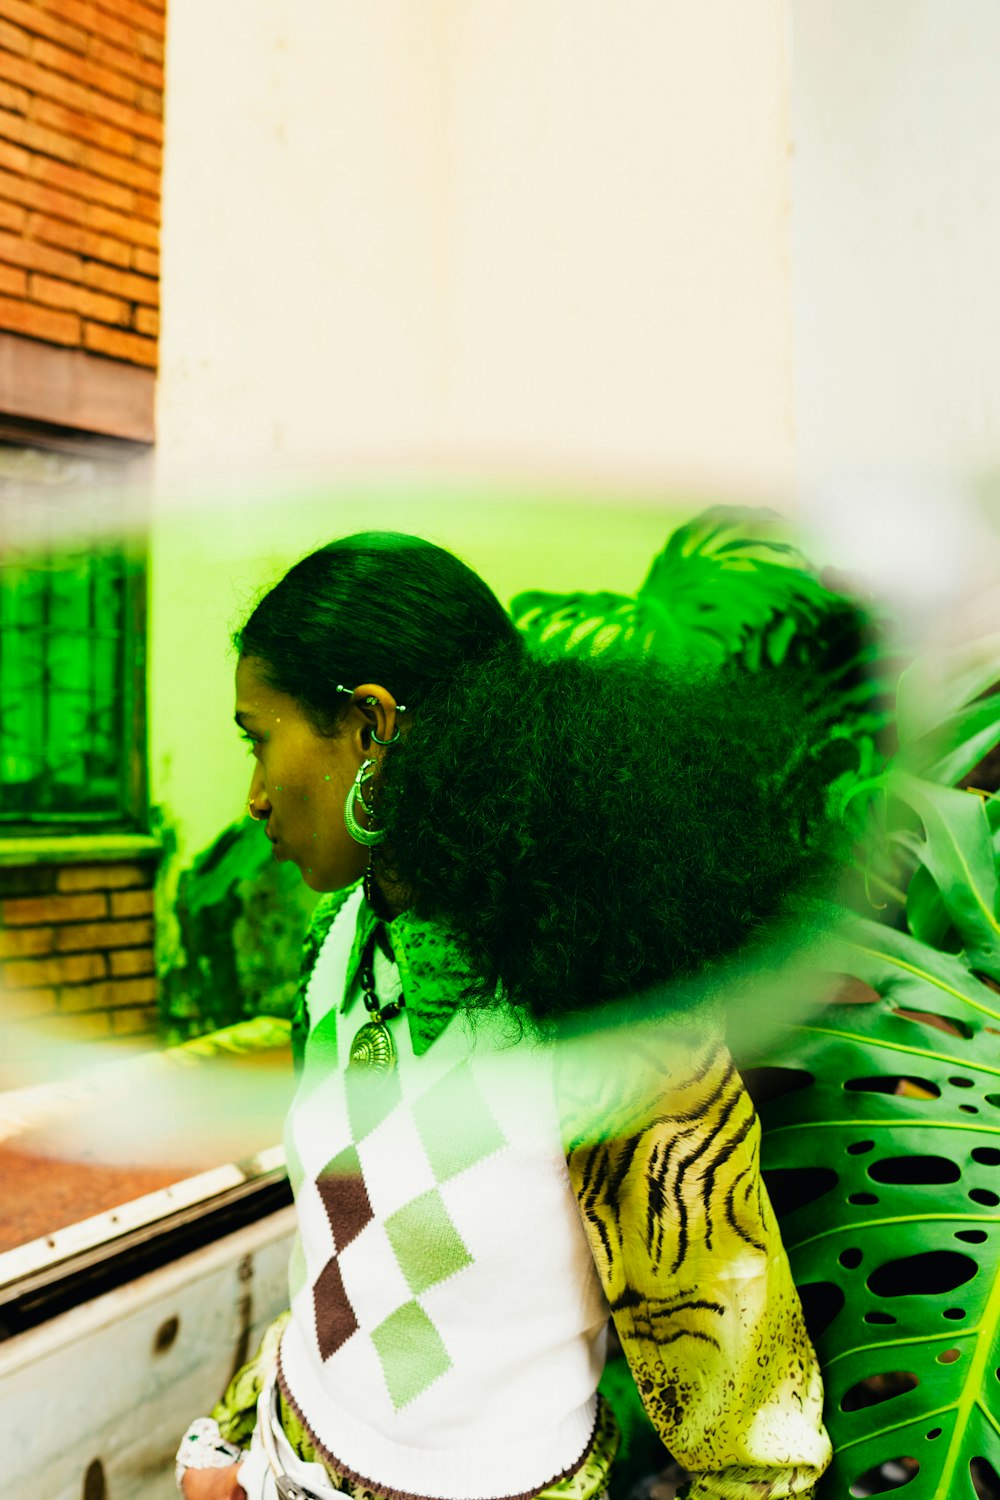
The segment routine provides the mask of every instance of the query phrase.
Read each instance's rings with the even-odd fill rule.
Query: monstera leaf
[[[816,1023],[802,1027],[767,1075],[772,1097],[762,1102],[764,1170],[823,1371],[835,1461],[821,1493],[839,1497],[883,1492],[886,1474],[905,1480],[908,1500],[980,1496],[971,1476],[1000,1472],[1000,1024],[1000,995],[974,976],[967,963],[875,922],[860,921],[850,936],[851,978],[871,987],[871,1004],[833,1004]]]
[[[900,765],[916,775],[951,785],[966,776],[996,743],[1000,707],[992,691],[1000,687],[1000,635],[994,635],[912,663],[900,676],[897,698],[897,717]]]
[[[1000,962],[1000,798],[956,789],[928,776],[963,776],[1000,737],[1000,697],[979,698],[1000,676],[1000,640],[965,656],[967,670],[942,676],[933,699],[925,663],[906,672],[900,684],[900,752],[882,784],[911,871],[891,921],[852,920],[842,950],[844,997],[790,1036],[748,1080],[758,1092],[764,1129],[762,1162],[824,1373],[834,1463],[819,1492],[837,1500],[904,1488],[909,1500],[1000,1497]]]
[[[607,652],[649,653],[670,664],[715,666],[737,658],[751,671],[768,664],[779,665],[790,655],[808,661],[819,651],[831,659],[840,654],[839,667],[858,666],[866,649],[857,638],[857,610],[841,596],[823,587],[799,550],[775,534],[776,515],[766,510],[715,506],[673,532],[634,598],[605,592],[562,595],[538,592],[521,593],[511,603],[512,616],[534,649],[593,656]]]

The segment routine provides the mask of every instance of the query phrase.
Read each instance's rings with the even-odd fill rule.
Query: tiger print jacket
[[[652,1028],[613,1037],[592,1034],[557,1055],[556,1084],[569,1173],[608,1306],[646,1412],[665,1446],[691,1474],[686,1500],[810,1497],[832,1455],[822,1418],[822,1382],[780,1236],[759,1171],[759,1120],[726,1048],[718,1019],[700,1020],[697,1027]],[[424,1052],[454,1013],[464,969],[453,945],[441,929],[403,912],[389,924],[414,1052]],[[304,945],[292,1042],[297,1063],[309,1030],[306,993],[313,966],[335,916],[355,887],[320,897]],[[365,902],[347,972],[351,979],[377,917]]]

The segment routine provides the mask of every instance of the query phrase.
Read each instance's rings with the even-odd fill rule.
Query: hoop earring
[[[401,739],[401,733],[398,724],[393,735],[389,740],[383,740],[379,738],[374,730],[371,731],[371,738],[374,743],[383,747],[393,745]]]
[[[352,785],[348,791],[344,807],[344,822],[350,836],[362,846],[371,847],[382,842],[387,837],[387,830],[365,829],[357,820],[354,804],[356,797],[360,798],[362,805],[369,816],[373,816],[373,812],[366,801],[363,792],[363,784],[375,774],[376,760],[366,759],[361,764]]]

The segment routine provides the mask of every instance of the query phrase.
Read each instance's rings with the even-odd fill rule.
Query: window
[[[144,717],[143,712],[145,576],[142,554],[127,542],[122,464],[104,459],[0,443],[0,834],[142,829],[145,811]]]

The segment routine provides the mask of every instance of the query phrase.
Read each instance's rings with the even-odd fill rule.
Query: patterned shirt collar
[[[412,1047],[416,1056],[424,1053],[445,1028],[460,1005],[461,991],[469,976],[453,938],[439,925],[417,917],[412,911],[407,910],[385,923],[362,895],[358,911],[357,924],[345,976],[345,988],[341,1009],[345,1007],[359,969],[365,945],[380,922],[386,927],[399,972]],[[362,884],[358,882],[343,894],[348,896]]]

